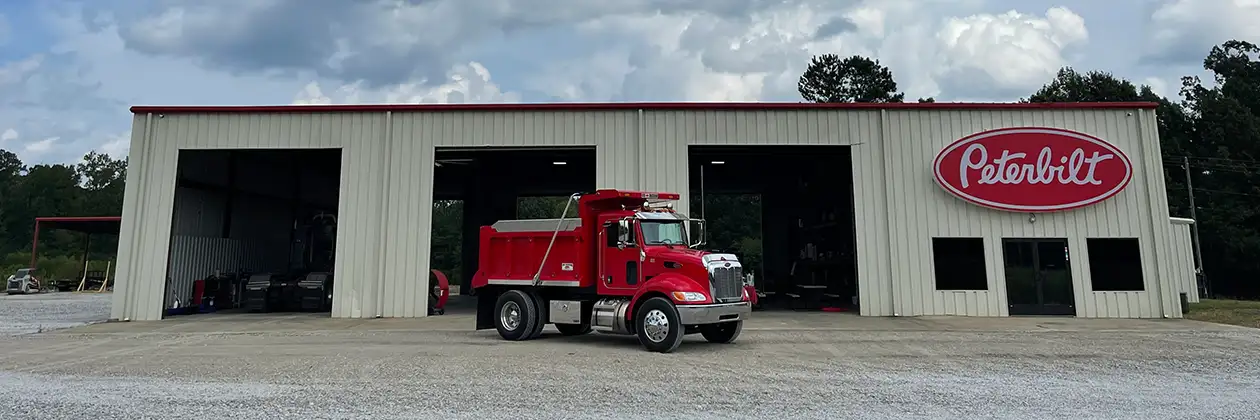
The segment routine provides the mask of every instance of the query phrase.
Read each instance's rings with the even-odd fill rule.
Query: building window
[[[988,290],[984,243],[982,238],[932,238],[936,290]]]
[[[1140,253],[1139,241],[1135,238],[1088,238],[1087,247],[1091,283],[1094,291],[1144,291],[1144,281]]]

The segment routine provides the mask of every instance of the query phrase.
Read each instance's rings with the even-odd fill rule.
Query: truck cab
[[[591,332],[638,335],[645,349],[666,353],[678,347],[684,335],[699,333],[712,342],[733,343],[752,309],[739,262],[734,254],[704,252],[694,248],[703,243],[704,223],[673,211],[672,201],[679,199],[678,194],[607,190],[572,197],[577,206],[577,219],[567,219],[568,208],[560,219],[501,221],[481,229],[480,265],[471,285],[479,297],[477,329],[496,328],[504,339],[523,340],[537,337],[546,324],[552,324],[565,336]]]

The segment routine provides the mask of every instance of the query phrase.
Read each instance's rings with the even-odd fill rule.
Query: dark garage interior
[[[430,268],[444,272],[452,283],[452,294],[469,294],[468,288],[459,286],[468,284],[476,270],[478,255],[478,230],[499,220],[514,219],[557,218],[563,212],[567,197],[574,193],[595,191],[596,156],[594,147],[570,148],[484,148],[438,148],[435,155],[434,182],[434,203]],[[576,205],[569,209],[568,217],[576,217]]]
[[[692,217],[705,217],[708,231],[705,250],[736,253],[745,265],[745,273],[752,273],[763,307],[857,312],[857,269],[856,265],[852,165],[849,148],[844,146],[691,146],[689,152],[691,206]]]
[[[166,295],[166,316],[214,312],[300,312],[329,313],[331,309],[341,165],[341,149],[285,149],[239,150],[181,150],[179,156]]]

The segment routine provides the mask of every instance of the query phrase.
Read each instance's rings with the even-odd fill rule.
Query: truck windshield
[[[687,245],[685,230],[681,221],[641,221],[641,227],[645,244],[650,245]]]

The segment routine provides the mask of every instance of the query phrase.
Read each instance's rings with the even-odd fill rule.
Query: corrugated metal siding
[[[890,130],[885,111],[880,111],[878,115],[865,115],[872,121],[858,124],[861,130],[856,137],[862,140],[854,144],[851,149],[853,178],[854,210],[858,280],[859,312],[864,316],[897,316],[894,303],[894,287],[891,256],[890,219],[887,214],[889,197],[886,180],[892,178],[889,167],[883,163],[889,155],[888,142],[883,140]]]
[[[1178,284],[1178,293],[1186,293],[1188,302],[1193,303],[1199,302],[1200,298],[1196,272],[1192,238],[1190,224],[1173,221],[1170,225],[1170,238],[1172,245],[1169,251],[1169,256],[1171,271],[1169,275],[1171,278],[1169,283]]]
[[[597,187],[688,192],[688,145],[745,144],[852,145],[856,186],[860,289],[863,315],[1007,315],[1000,238],[1019,236],[1069,237],[1080,316],[1153,317],[1174,302],[1178,287],[1164,287],[1160,281],[1171,242],[1152,111],[849,111],[815,111],[480,112],[472,113],[193,115],[135,116],[119,261],[119,285],[113,312],[114,318],[157,319],[168,250],[177,149],[342,147],[337,275],[333,317],[424,316],[427,297],[433,170],[431,163],[435,147],[528,146],[594,146],[597,151]],[[1099,205],[1061,214],[1040,215],[1034,224],[1024,215],[984,210],[948,195],[933,183],[929,166],[938,149],[958,138],[981,130],[1018,125],[1046,125],[1093,133],[1117,145],[1134,159],[1135,179],[1123,193]],[[1089,290],[1085,237],[1141,237],[1148,285],[1144,292],[1093,292]],[[937,292],[932,285],[930,237],[983,235],[989,259],[990,290],[975,292]],[[677,209],[688,212],[687,199]]]
[[[226,201],[223,195],[196,189],[184,188],[177,188],[173,216],[172,235],[179,235],[215,237],[221,236],[224,219]]]
[[[1161,290],[1162,254],[1166,248],[1166,205],[1153,205],[1162,194],[1162,173],[1157,150],[1149,150],[1154,139],[1138,113],[1132,111],[1068,110],[1032,112],[1026,111],[888,111],[887,157],[886,185],[889,218],[897,222],[890,224],[891,250],[887,257],[893,271],[895,311],[901,315],[963,315],[996,316],[1008,314],[1001,238],[1063,237],[1068,238],[1078,317],[1160,317],[1162,307],[1172,316],[1168,295]],[[1117,146],[1134,160],[1134,179],[1124,191],[1103,203],[1079,210],[1038,215],[1034,224],[1027,215],[984,209],[955,198],[934,183],[930,166],[938,150],[959,138],[980,131],[1011,126],[1044,126],[1071,129],[1093,134]],[[1091,289],[1085,239],[1091,237],[1140,237],[1146,283],[1144,292],[1095,292]],[[931,251],[931,237],[977,236],[985,238],[989,277],[989,290],[960,292],[935,290]],[[1162,222],[1157,230],[1151,222],[1157,219]]]
[[[855,185],[858,252],[859,297],[862,315],[893,315],[890,265],[882,256],[887,254],[888,238],[883,185],[884,174],[880,111],[650,111],[644,113],[640,176],[643,189],[678,192],[684,196],[689,196],[689,145],[823,145],[852,146],[854,178],[862,181]],[[676,207],[681,212],[688,212],[688,200],[681,200]]]
[[[373,316],[376,297],[372,279],[380,278],[381,206],[384,150],[384,114],[315,113],[311,114],[218,114],[138,115],[134,117],[129,170],[120,236],[118,278],[111,319],[152,320],[161,318],[171,242],[176,167],[178,149],[213,149],[342,148],[343,169],[340,184],[339,225],[343,233],[337,244],[338,262],[335,275],[338,280],[334,298],[334,316],[349,317]]]
[[[425,316],[427,312],[433,183],[433,165],[415,162],[433,162],[435,147],[508,147],[531,146],[562,147],[596,147],[596,188],[639,188],[637,163],[640,156],[636,113],[630,112],[504,112],[500,113],[393,113],[389,117],[390,136],[378,166],[387,181],[378,187],[391,193],[376,197],[381,218],[376,228],[382,231],[378,264],[382,267],[380,287],[373,292],[382,303],[380,316],[391,317]]]
[[[231,273],[242,266],[242,256],[245,249],[244,244],[240,241],[224,238],[202,237],[176,235],[171,238],[170,263],[168,274],[169,281],[163,307],[170,307],[176,298],[180,301],[181,306],[187,306],[196,280],[203,279],[218,270]]]

